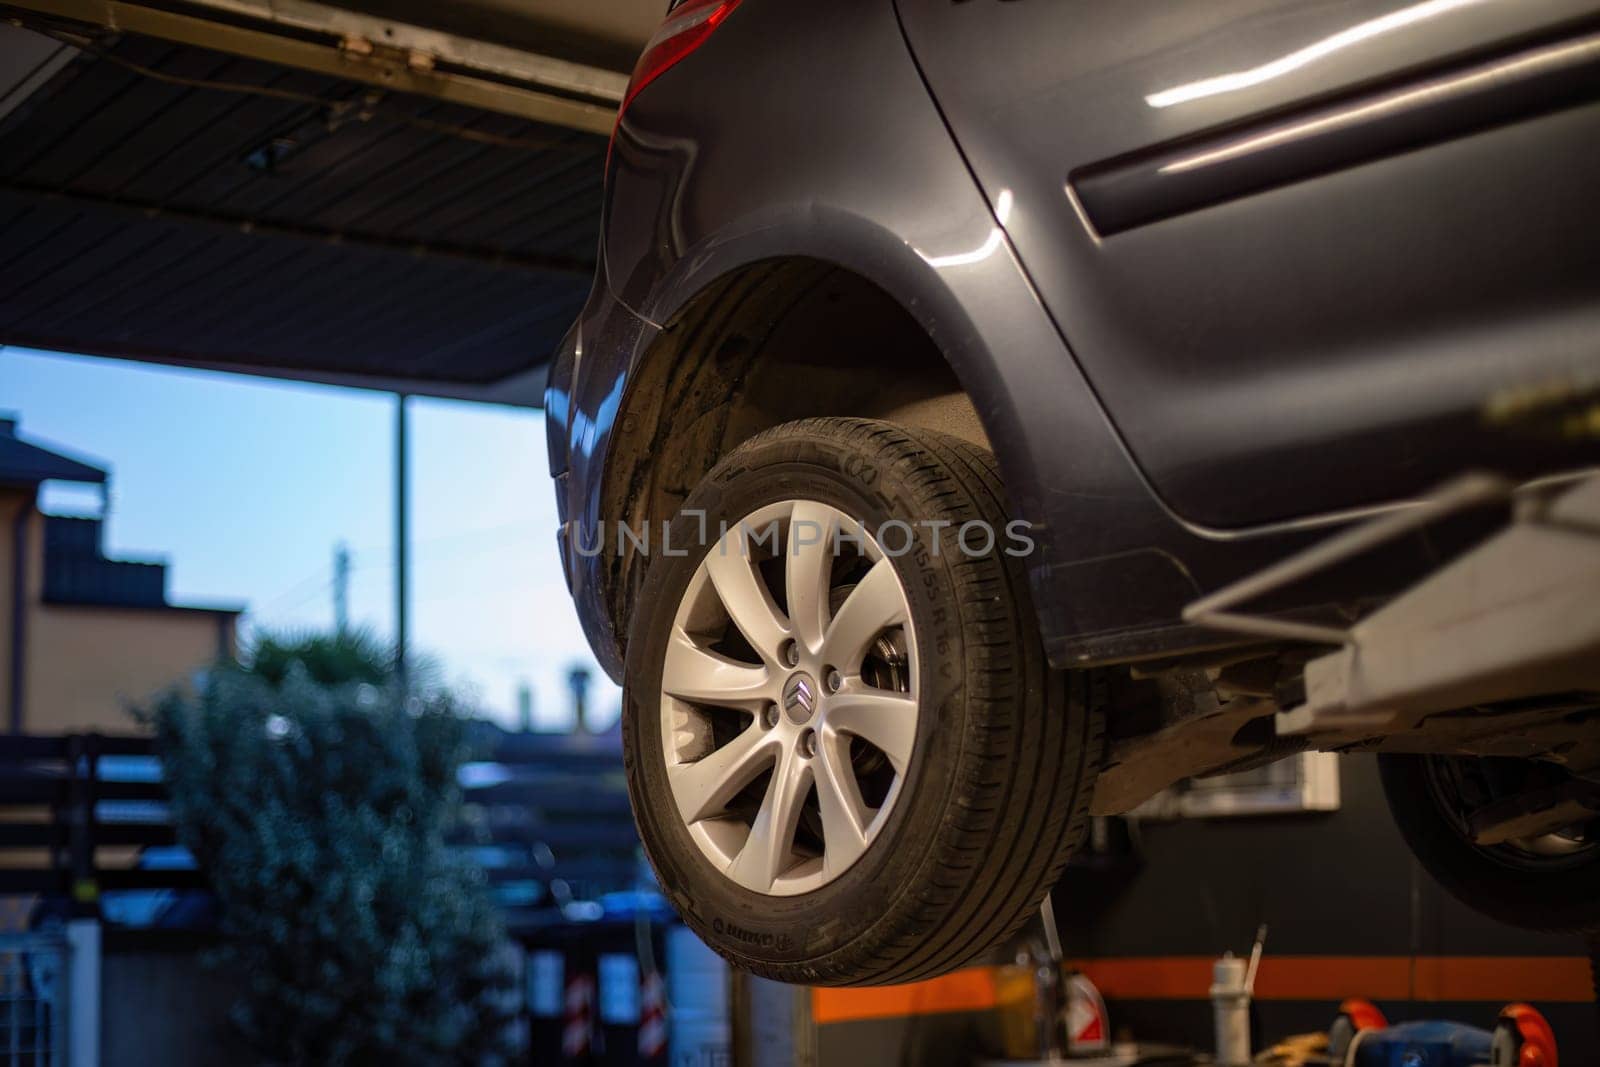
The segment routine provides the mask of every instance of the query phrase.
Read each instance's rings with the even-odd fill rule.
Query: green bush
[[[227,956],[246,978],[248,993],[234,1014],[248,1040],[272,1061],[313,1064],[493,1063],[507,1052],[509,974],[498,918],[481,885],[481,873],[447,850],[443,835],[458,802],[456,772],[465,755],[464,719],[452,698],[441,689],[400,691],[388,651],[364,636],[260,641],[247,664],[221,665],[194,691],[169,691],[150,712],[181,838],[195,854],[218,897]]]

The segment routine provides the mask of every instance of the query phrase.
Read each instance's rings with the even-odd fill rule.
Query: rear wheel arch
[[[942,348],[901,302],[868,277],[826,260],[797,256],[761,260],[725,271],[683,303],[634,365],[618,409],[601,484],[600,516],[636,530],[660,530],[695,486],[723,456],[759,432],[787,422],[815,416],[857,416],[937,430],[992,450],[990,429]],[[605,593],[617,635],[627,633],[627,614],[643,579],[643,563],[633,551],[605,554]]]

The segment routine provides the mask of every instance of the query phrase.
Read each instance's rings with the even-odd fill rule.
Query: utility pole
[[[346,633],[349,627],[348,606],[348,592],[351,563],[350,551],[345,543],[341,542],[335,546],[333,569],[333,604],[335,631],[341,635]]]
[[[516,692],[519,731],[526,733],[533,731],[533,690],[528,680],[522,680],[518,685]]]
[[[409,637],[408,597],[410,555],[409,548],[409,467],[407,395],[396,394],[395,467],[395,559],[396,569],[395,592],[395,637],[396,673],[403,688],[406,684]]]

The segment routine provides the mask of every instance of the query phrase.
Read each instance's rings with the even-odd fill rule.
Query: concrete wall
[[[233,617],[226,613],[178,608],[143,609],[42,603],[44,517],[34,510],[27,527],[27,609],[23,731],[39,734],[92,730],[125,733],[136,727],[125,708],[213,663],[221,648],[233,648]],[[0,661],[5,664],[0,698],[5,704],[0,716],[9,715],[13,521],[18,506],[31,507],[31,497],[9,492],[0,497]]]
[[[1142,1041],[1211,1048],[1213,1015],[1206,997],[1210,961],[1225,950],[1247,953],[1259,923],[1271,927],[1254,1016],[1259,1037],[1277,1040],[1291,1034],[1326,1029],[1344,995],[1374,998],[1393,1023],[1419,1018],[1452,1019],[1488,1028],[1507,999],[1529,999],[1548,1017],[1557,1034],[1564,1064],[1600,1064],[1600,1019],[1589,996],[1583,944],[1576,938],[1530,933],[1485,919],[1450,897],[1413,860],[1393,822],[1379,786],[1374,756],[1341,759],[1342,809],[1326,814],[1145,823],[1126,849],[1071,868],[1054,896],[1066,955],[1126,987],[1121,997],[1106,983],[1112,1027]],[[957,1067],[998,1051],[998,1017],[994,1012],[954,1011],[839,1022],[818,1027],[819,1062],[829,1067],[914,1063],[922,1067]],[[1471,957],[1472,982],[1450,978],[1451,958]],[[1482,989],[1474,1000],[1457,993]]]
[[[193,672],[214,662],[219,648],[219,618],[212,613],[47,605],[37,605],[30,622],[25,730],[33,734],[94,730],[125,733],[136,725],[124,710],[131,703],[141,703],[163,687],[189,679]]]
[[[1331,814],[1145,824],[1130,867],[1068,878],[1056,895],[1069,956],[1131,960],[1220,955],[1222,951],[1247,952],[1259,923],[1270,925],[1266,958],[1333,957],[1354,961],[1348,977],[1327,976],[1343,995],[1366,995],[1379,1002],[1392,1022],[1415,1018],[1447,1018],[1489,1027],[1501,1002],[1432,999],[1429,967],[1440,957],[1485,957],[1504,961],[1505,995],[1532,1000],[1550,1019],[1561,1043],[1564,1063],[1600,1063],[1600,1041],[1593,1004],[1541,1001],[1538,986],[1556,974],[1571,975],[1585,949],[1579,939],[1526,932],[1482,917],[1446,893],[1413,859],[1394,825],[1378,781],[1375,756],[1354,756],[1341,759],[1342,809]],[[1145,1038],[1193,1042],[1209,1040],[1210,1008],[1203,1000],[1125,1000],[1112,1005],[1113,1026],[1128,1026]],[[1276,998],[1259,1000],[1255,1011],[1263,1033],[1274,1037],[1327,1027],[1335,1006],[1328,998],[1292,1000],[1280,990]],[[1586,993],[1582,981],[1565,981],[1562,994]],[[1409,993],[1389,976],[1410,970]]]

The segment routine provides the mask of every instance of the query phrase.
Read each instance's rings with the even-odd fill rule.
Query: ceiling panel
[[[505,399],[531,401],[532,383],[582,303],[592,275],[605,143],[600,137],[201,49],[126,35],[96,40],[42,78],[0,118],[0,342],[409,388],[453,395],[489,396],[498,383],[518,383]],[[60,51],[56,41],[0,25],[0,56],[27,54],[33,71]],[[0,81],[0,106],[27,74]]]

